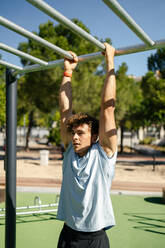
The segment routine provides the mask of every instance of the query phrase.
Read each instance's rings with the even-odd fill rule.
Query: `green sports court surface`
[[[106,232],[110,240],[111,248],[165,248],[165,204],[163,204],[160,197],[148,196],[137,196],[115,195],[111,195],[116,218],[116,226]],[[34,215],[25,215],[17,216],[17,224],[16,247],[19,248],[56,248],[59,234],[62,227],[63,223],[57,220],[54,212],[48,213]],[[42,204],[50,203],[54,203],[56,198],[55,194],[19,193],[17,195],[17,206],[21,206],[34,205],[34,198],[36,195],[40,197]],[[5,248],[5,222],[4,218],[0,218],[0,248]],[[0,204],[0,208],[4,207],[4,204]]]

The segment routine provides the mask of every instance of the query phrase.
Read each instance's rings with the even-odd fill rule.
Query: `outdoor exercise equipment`
[[[35,71],[50,69],[63,64],[63,58],[55,61],[44,61],[1,43],[0,44],[0,49],[7,51],[34,63],[34,64],[23,67],[15,65],[0,59],[0,64],[6,67],[6,139],[6,157],[5,161],[6,167],[6,200],[5,219],[6,223],[5,230],[5,248],[16,248],[16,140],[17,118],[17,75],[19,75]],[[135,53],[165,47],[165,40],[152,41],[150,38],[142,29],[119,4],[116,0],[103,0],[104,3],[108,5],[115,14],[118,15],[121,19],[144,43],[130,47],[118,48],[116,50],[115,56]],[[103,56],[101,52],[105,50],[105,45],[69,20],[42,0],[26,0],[45,13],[65,26],[78,35],[97,46],[102,51],[95,53],[87,54],[79,56],[79,61],[85,61],[97,58]],[[72,59],[72,55],[66,51],[59,47],[26,30],[18,25],[10,21],[3,17],[0,17],[0,24],[13,31],[35,41],[59,54],[64,57]]]
[[[56,199],[55,203],[43,204],[42,203],[42,202],[39,196],[35,196],[34,199],[34,205],[23,206],[21,207],[16,207],[16,216],[25,215],[40,214],[53,212],[56,213],[57,211],[58,204],[57,199]],[[2,213],[5,212],[5,208],[1,208],[0,211],[1,215],[0,213],[0,218],[2,218],[6,215]],[[27,211],[25,210],[30,210],[31,208],[31,211]],[[24,210],[26,211],[21,211]]]

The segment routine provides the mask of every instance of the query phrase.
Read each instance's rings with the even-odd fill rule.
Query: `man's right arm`
[[[67,121],[72,114],[72,94],[71,79],[72,73],[77,64],[78,60],[77,56],[74,53],[70,52],[73,57],[73,59],[72,61],[67,59],[64,60],[64,75],[61,83],[59,97],[60,112],[61,120],[61,138],[65,148],[67,147],[71,140],[70,141],[70,136],[68,132],[67,131],[67,127],[66,125]]]

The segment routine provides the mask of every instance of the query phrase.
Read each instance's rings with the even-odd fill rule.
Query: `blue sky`
[[[111,38],[113,46],[117,49],[118,48],[141,44],[143,43],[113,12],[106,6],[102,0],[50,0],[46,0],[46,2],[70,19],[71,18],[77,18],[83,22],[90,30],[91,34],[98,37],[100,39]],[[141,0],[137,1],[129,0],[119,0],[119,2],[122,6],[134,19],[149,36],[153,41],[158,40],[165,39],[165,33],[164,29],[165,25],[165,0],[159,0],[155,1],[149,0]],[[25,0],[1,0],[0,11],[0,15],[30,31],[37,31],[39,24],[51,20],[57,24],[54,20],[36,8]],[[128,66],[128,73],[137,76],[143,76],[147,71],[147,59],[151,54],[156,52],[156,50],[155,50],[117,57],[116,56],[115,61],[116,70],[122,62],[126,62]],[[0,27],[0,42],[4,43],[15,48],[18,47],[19,42],[26,41],[28,40],[26,38],[7,29],[1,26]],[[13,64],[20,65],[20,61],[19,57],[8,53],[1,50],[0,53],[3,59]]]

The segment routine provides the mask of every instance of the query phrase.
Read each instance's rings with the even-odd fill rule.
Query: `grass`
[[[122,195],[118,195],[112,197],[113,204],[115,212],[117,224],[114,228],[108,232],[111,242],[111,247],[118,248],[124,247],[131,248],[144,248],[148,247],[153,248],[163,248],[165,243],[165,205],[162,203],[161,198],[157,197],[128,196]]]
[[[159,197],[152,197],[117,195],[111,195],[116,218],[116,226],[109,230],[107,232],[111,244],[111,248],[144,248],[148,247],[153,248],[163,248],[165,243],[165,206]],[[22,216],[17,217],[17,233],[16,242],[17,248],[56,248],[58,239],[63,223],[57,220],[55,213],[48,213],[46,214]],[[20,193],[17,196],[17,206],[33,205],[33,200],[36,195],[39,195],[43,204],[55,202],[55,194],[42,194]],[[5,223],[4,219],[0,218],[0,247],[3,248],[5,247],[4,235]],[[4,206],[4,204],[0,204],[0,208]]]

